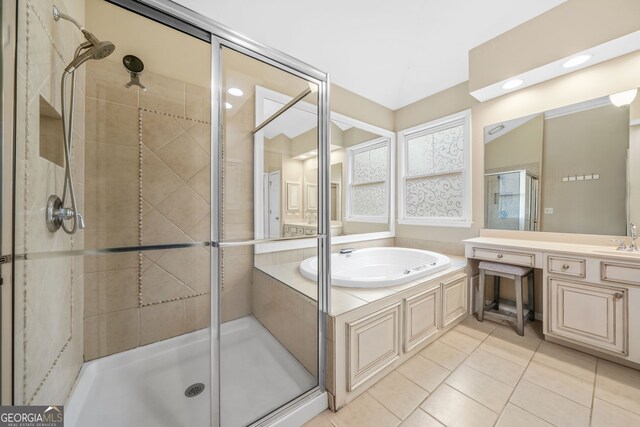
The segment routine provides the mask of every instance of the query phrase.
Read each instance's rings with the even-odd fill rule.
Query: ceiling
[[[564,2],[566,0],[464,0],[450,1],[428,0],[403,0],[399,2],[376,0],[325,0],[321,2],[306,0],[215,0],[173,0],[262,43],[273,47],[329,73],[331,82],[393,110],[397,109],[462,82],[468,80],[468,50]]]

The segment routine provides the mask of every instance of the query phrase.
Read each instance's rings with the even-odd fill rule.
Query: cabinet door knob
[[[615,293],[614,296],[616,299],[621,299],[623,296],[623,294],[621,293]]]
[[[503,254],[498,254],[497,257],[498,258],[500,259],[503,258]]]
[[[562,267],[562,269],[566,270],[569,269],[570,266],[567,264],[563,264]]]

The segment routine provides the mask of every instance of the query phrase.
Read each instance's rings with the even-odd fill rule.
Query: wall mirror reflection
[[[607,96],[548,111],[487,126],[484,130],[485,154],[485,228],[498,229],[610,235],[626,235],[630,223],[640,221],[639,188],[640,163],[630,159],[639,158],[640,141],[630,133],[630,126],[633,122],[632,109],[629,105],[615,106]]]
[[[311,236],[317,234],[318,210],[318,159],[316,106],[307,99],[303,99],[293,105],[254,136],[255,152],[255,198],[256,238],[298,237]],[[339,114],[332,113],[330,154],[331,172],[330,180],[331,218],[331,235],[335,237],[387,232],[391,230],[392,149],[393,133]],[[262,87],[256,87],[256,119],[265,120],[294,100],[294,97]],[[279,176],[278,184],[273,176]]]

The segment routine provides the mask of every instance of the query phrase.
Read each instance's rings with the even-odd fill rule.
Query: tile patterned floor
[[[534,426],[595,426],[619,427],[640,426],[640,371],[628,368],[543,340],[540,321],[528,324],[524,337],[519,337],[507,323],[500,324],[488,321],[481,323],[470,317],[392,372],[336,414],[326,410],[307,423],[307,427],[394,426],[410,427],[451,426],[496,426],[501,427]]]

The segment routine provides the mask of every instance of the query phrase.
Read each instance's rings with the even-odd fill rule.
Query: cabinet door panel
[[[465,275],[454,279],[448,282],[442,283],[442,309],[443,315],[442,327],[445,327],[452,323],[459,318],[466,315],[468,303],[467,290],[467,276]]]
[[[548,283],[549,313],[549,333],[587,344],[605,350],[626,354],[627,348],[627,327],[626,310],[627,290],[621,289],[573,282],[550,278]]]
[[[358,320],[347,323],[347,330],[349,342],[348,351],[348,364],[349,368],[348,379],[348,391],[352,390],[392,363],[400,357],[400,301],[398,303]]]
[[[433,335],[438,331],[438,325],[440,298],[440,287],[419,294],[405,300],[404,321],[404,347],[406,353]]]

